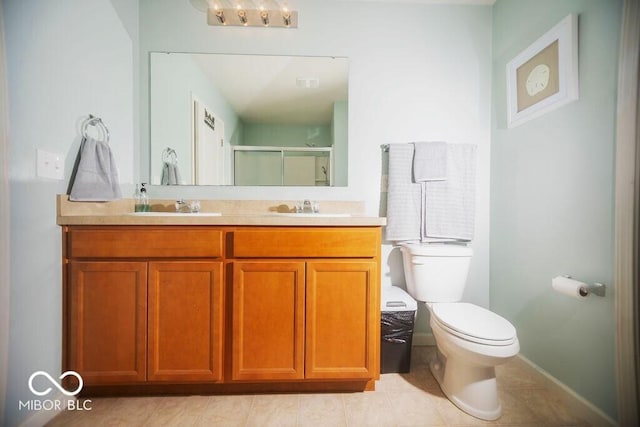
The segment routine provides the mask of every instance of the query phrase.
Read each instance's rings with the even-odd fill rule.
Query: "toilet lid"
[[[502,345],[508,345],[516,338],[516,330],[510,322],[502,317],[490,311],[470,303],[457,303],[436,303],[431,306],[431,313],[439,323],[451,332],[464,339],[485,344]]]

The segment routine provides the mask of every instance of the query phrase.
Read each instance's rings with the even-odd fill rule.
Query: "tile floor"
[[[271,395],[108,398],[92,398],[91,411],[62,413],[52,420],[47,426],[92,426],[278,426],[455,426],[459,427],[485,425],[516,426],[590,426],[575,413],[563,402],[564,396],[545,389],[543,377],[520,359],[514,359],[496,370],[503,413],[499,420],[491,422],[481,421],[460,411],[445,398],[428,368],[428,360],[433,355],[434,347],[413,347],[411,374],[383,374],[374,392],[335,394],[305,394]]]

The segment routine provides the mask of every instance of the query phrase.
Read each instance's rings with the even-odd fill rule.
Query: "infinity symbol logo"
[[[79,393],[83,387],[83,381],[81,376],[77,372],[73,371],[66,371],[59,377],[60,383],[59,383],[46,372],[42,371],[35,371],[30,377],[28,383],[29,388],[32,393],[38,396],[43,396],[51,392],[52,388],[50,387],[43,391],[38,391],[34,389],[33,384],[33,379],[40,375],[45,377],[62,393],[67,396],[73,396]],[[75,377],[78,381],[78,388],[71,392],[63,388],[61,384],[63,379],[70,375]]]

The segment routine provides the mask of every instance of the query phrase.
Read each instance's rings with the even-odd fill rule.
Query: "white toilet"
[[[501,416],[502,409],[498,398],[495,374],[495,366],[506,362],[519,353],[519,344],[515,329],[509,321],[490,311],[475,305],[461,302],[470,262],[473,252],[471,248],[457,244],[429,243],[405,243],[401,245],[407,290],[417,300],[426,303],[430,313],[430,324],[438,350],[438,357],[430,363],[430,368],[445,395],[457,406],[468,414],[484,420],[495,420]]]

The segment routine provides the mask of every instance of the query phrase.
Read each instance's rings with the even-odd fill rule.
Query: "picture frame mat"
[[[579,98],[578,53],[578,15],[570,14],[554,27],[542,36],[514,58],[506,65],[507,83],[507,105],[508,127],[512,128],[560,107]],[[518,112],[517,87],[517,69],[557,40],[558,42],[558,59],[559,91]]]

